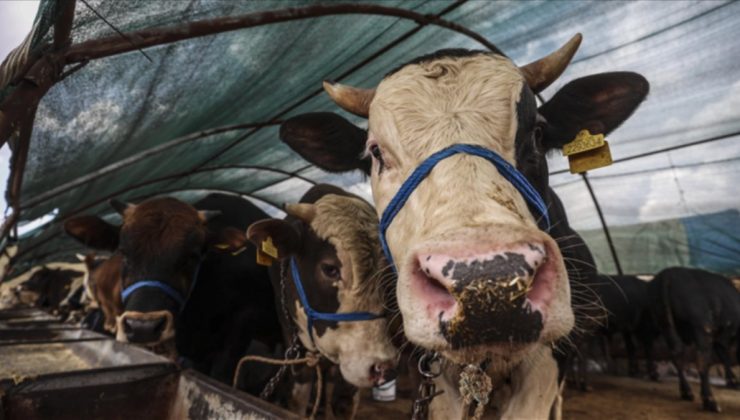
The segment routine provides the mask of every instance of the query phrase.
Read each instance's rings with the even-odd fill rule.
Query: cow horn
[[[543,90],[558,78],[563,72],[575,54],[582,40],[582,35],[578,32],[564,45],[561,48],[547,56],[520,68],[529,86],[535,94]]]
[[[313,204],[307,203],[296,203],[294,204],[285,204],[284,209],[287,214],[297,218],[309,224],[312,222],[316,215],[316,208]]]
[[[128,209],[132,209],[136,206],[135,205],[130,203],[119,201],[121,200],[114,199],[110,199],[109,203],[114,210],[121,215],[123,215]]]
[[[369,114],[369,108],[375,94],[375,89],[368,89],[358,88],[328,81],[323,81],[323,88],[335,103],[345,110],[358,116],[367,118]]]
[[[198,213],[200,217],[204,222],[208,222],[209,221],[215,217],[220,215],[223,213],[219,210],[199,210]]]

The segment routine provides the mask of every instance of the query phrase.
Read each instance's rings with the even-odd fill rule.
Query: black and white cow
[[[338,366],[344,379],[356,387],[368,387],[381,384],[394,376],[397,352],[390,339],[385,308],[386,289],[388,283],[387,262],[383,256],[378,239],[377,217],[370,203],[335,186],[321,184],[310,188],[298,203],[284,206],[288,216],[284,219],[267,219],[249,226],[248,238],[259,247],[267,241],[274,246],[277,262],[269,269],[275,293],[290,319],[281,318],[286,343],[290,343],[294,333],[298,335],[301,345],[310,352],[318,353]],[[299,378],[294,409],[304,414],[310,391],[311,377]]]

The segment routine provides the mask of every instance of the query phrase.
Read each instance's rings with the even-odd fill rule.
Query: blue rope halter
[[[384,317],[382,315],[365,312],[335,313],[327,313],[319,312],[313,309],[308,302],[307,298],[295,260],[295,258],[291,257],[290,264],[292,277],[298,293],[298,295],[307,317],[307,325],[311,341],[315,347],[315,342],[313,334],[313,324],[315,320],[331,321],[335,322],[342,321],[367,321]]]
[[[477,145],[465,144],[455,144],[433,154],[423,161],[403,183],[384,211],[379,224],[381,245],[386,257],[395,269],[395,265],[386,241],[386,232],[395,217],[403,207],[410,195],[440,161],[457,154],[463,153],[481,157],[485,159],[495,166],[501,175],[506,179],[518,190],[525,200],[535,207],[542,217],[548,231],[550,227],[550,221],[546,205],[540,195],[524,176],[512,165],[492,150]]]
[[[183,296],[182,293],[171,286],[159,280],[141,280],[134,283],[123,289],[121,293],[122,303],[124,304],[129,296],[135,291],[142,288],[155,288],[160,290],[175,301],[178,305],[181,312],[188,297],[194,288],[200,271],[201,263],[198,264],[194,273],[191,285],[187,296]]]

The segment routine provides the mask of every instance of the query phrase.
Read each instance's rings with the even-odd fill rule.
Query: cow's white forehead
[[[392,142],[400,141],[412,156],[417,153],[426,156],[430,149],[438,150],[452,142],[474,143],[496,148],[495,143],[502,143],[505,149],[513,148],[513,142],[516,132],[516,107],[525,80],[519,70],[509,59],[497,55],[478,54],[464,57],[445,57],[426,62],[406,66],[389,76],[380,83],[370,109],[370,129],[373,134]],[[498,150],[506,155],[508,150]]]
[[[339,256],[346,255],[351,262],[352,279],[345,279],[352,281],[351,288],[358,290],[360,295],[366,297],[377,288],[367,282],[380,270],[380,248],[377,229],[378,221],[375,210],[370,204],[359,198],[332,194],[328,194],[320,199],[315,203],[316,215],[311,223],[311,227],[318,237],[328,241],[334,245]]]

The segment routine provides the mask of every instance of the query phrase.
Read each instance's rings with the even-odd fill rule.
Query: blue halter
[[[198,264],[194,273],[190,289],[187,296],[183,296],[180,292],[171,286],[159,280],[141,280],[134,283],[122,290],[121,295],[122,303],[125,303],[128,297],[135,291],[142,288],[155,288],[160,290],[175,301],[176,301],[181,312],[188,297],[194,288],[199,274],[201,263]]]
[[[325,313],[314,310],[309,304],[302,283],[295,259],[291,256],[290,263],[292,277],[298,293],[298,295],[307,317],[307,325],[311,341],[315,347],[315,342],[312,329],[315,320],[331,321],[335,322],[342,321],[367,321],[384,317],[381,315],[365,312],[337,313]]]
[[[547,230],[551,227],[547,207],[540,195],[524,176],[512,165],[492,150],[477,145],[465,144],[455,144],[433,154],[423,161],[403,183],[384,211],[379,224],[381,246],[391,266],[396,267],[386,241],[386,232],[395,217],[402,208],[411,194],[439,162],[458,153],[463,153],[481,157],[485,159],[495,166],[501,175],[511,183],[529,203],[537,209],[545,223]]]

